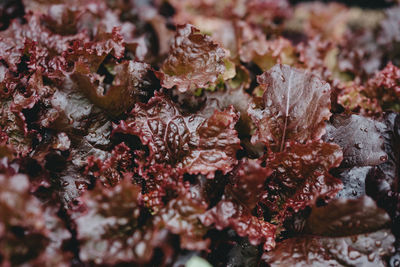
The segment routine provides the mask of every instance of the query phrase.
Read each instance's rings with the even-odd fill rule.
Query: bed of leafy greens
[[[0,266],[7,266],[300,266],[400,266],[400,4],[393,1],[374,7],[349,6],[339,3],[262,0],[152,0],[2,0],[0,6]]]

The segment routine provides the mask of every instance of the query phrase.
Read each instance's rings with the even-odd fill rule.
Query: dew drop
[[[359,149],[363,148],[363,144],[361,143],[356,143],[354,146],[358,149]]]
[[[378,247],[380,247],[382,244],[382,242],[378,240],[379,241],[375,241],[375,245]]]
[[[370,253],[367,257],[369,261],[372,261],[370,262],[374,261],[375,257],[375,254],[374,253]]]
[[[141,256],[143,256],[146,250],[146,246],[144,242],[139,242],[136,246],[134,251],[136,255]]]
[[[360,257],[362,255],[359,252],[350,248],[348,250],[348,255],[351,260],[354,260]]]
[[[118,220],[117,218],[117,223],[121,225],[124,225],[128,223],[128,219],[126,218],[119,218]]]
[[[285,82],[286,80],[284,76],[282,74],[280,77],[282,82]]]
[[[272,106],[273,103],[271,99],[269,97],[266,101],[266,107],[268,107]]]
[[[62,181],[62,186],[65,187],[67,187],[69,184],[69,182],[65,181],[63,183]]]
[[[357,194],[356,190],[353,189],[352,192],[353,196],[357,196]]]
[[[388,159],[387,155],[384,155],[380,157],[380,159],[383,163],[384,162]]]
[[[385,231],[383,235],[383,236],[385,239],[388,235],[389,234]]]

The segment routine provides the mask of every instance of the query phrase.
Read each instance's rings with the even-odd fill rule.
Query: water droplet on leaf
[[[354,146],[358,149],[359,149],[363,148],[363,144],[361,143],[356,143]]]
[[[352,249],[353,248],[349,248],[348,251],[348,255],[351,260],[354,260],[360,257],[361,256],[360,252],[357,251]]]
[[[371,261],[372,262],[375,258],[375,254],[374,253],[370,253],[367,257],[369,261]]]

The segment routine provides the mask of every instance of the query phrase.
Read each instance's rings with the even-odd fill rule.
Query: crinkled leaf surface
[[[183,249],[194,250],[205,250],[209,247],[210,240],[204,237],[207,232],[208,228],[203,225],[200,220],[200,216],[206,211],[207,205],[191,197],[190,191],[185,193],[181,193],[178,197],[171,200],[168,203],[164,208],[159,211],[154,221],[156,225],[160,225],[160,227],[164,227],[171,232],[180,236],[180,245]]]
[[[214,224],[217,229],[221,230],[227,227],[234,229],[239,236],[248,237],[249,241],[253,246],[262,243],[265,250],[269,250],[275,246],[275,226],[272,224],[257,217],[252,215],[248,208],[233,200],[221,200],[215,207],[206,213],[202,220],[203,224],[208,225]]]
[[[264,71],[268,70],[276,64],[286,64],[290,65],[294,64],[297,60],[295,52],[295,49],[290,41],[282,37],[272,40],[266,40],[266,39],[262,30],[254,27],[250,23],[246,23],[242,21],[236,23],[236,31],[238,35],[239,51],[240,59],[245,62],[249,62],[252,61]]]
[[[383,69],[374,75],[375,76],[368,80],[367,85],[366,92],[367,96],[371,98],[376,100],[381,105],[383,110],[394,111],[400,111],[400,108],[398,104],[400,97],[400,68],[390,63]]]
[[[261,199],[261,195],[264,183],[272,171],[268,168],[263,167],[255,160],[247,160],[241,162],[237,168],[231,173],[230,182],[225,188],[225,192],[222,198],[215,207],[207,211],[201,219],[205,225],[210,225],[214,224],[216,228],[221,230],[228,227],[234,229],[239,236],[248,237],[249,242],[253,245],[264,244],[264,249],[269,250],[275,246],[275,225],[265,221],[262,217],[253,215],[252,210]],[[248,191],[251,187],[253,190],[251,196]]]
[[[367,96],[365,87],[353,82],[345,84],[340,84],[339,87],[341,91],[338,97],[338,103],[351,112],[358,113],[359,115],[368,116],[376,115],[382,112],[382,108],[377,98],[372,98]]]
[[[161,85],[166,88],[171,88],[176,86],[179,91],[184,92],[191,89],[206,87],[208,84],[216,81],[219,75],[225,71],[225,66],[224,62],[225,52],[219,45],[213,42],[210,37],[200,33],[194,26],[187,24],[186,25],[178,26],[176,35],[170,50],[170,54],[161,67],[161,71],[156,74],[161,80]]]
[[[121,143],[114,147],[111,153],[111,156],[105,160],[100,158],[96,158],[93,156],[88,156],[88,165],[86,168],[87,172],[93,175],[105,185],[114,186],[121,180],[123,179],[125,175],[129,175],[131,170],[132,160],[132,155],[129,147],[127,147],[125,143]]]
[[[117,185],[110,189],[97,185],[92,191],[88,191],[82,195],[81,200],[85,206],[86,212],[81,216],[76,219],[77,229],[77,238],[82,243],[80,251],[81,260],[94,262],[98,264],[115,264],[119,262],[141,262],[149,260],[152,255],[154,247],[156,243],[156,233],[144,223],[140,219],[144,211],[140,202],[140,187],[131,183],[128,179],[124,179]]]
[[[46,208],[30,193],[30,184],[27,175],[18,174],[13,176],[0,175],[0,182],[1,186],[0,193],[0,246],[1,254],[0,264],[9,266],[25,264],[48,266],[55,264],[62,266],[67,266],[72,257],[71,253],[62,250],[62,242],[70,238],[70,234],[57,216],[54,209]]]
[[[253,104],[248,110],[249,114],[257,126],[257,132],[252,138],[253,142],[263,142],[276,151],[282,151],[287,141],[295,141],[303,143],[308,140],[318,139],[323,135],[325,127],[325,120],[329,119],[330,115],[330,86],[315,75],[291,67],[287,65],[276,65],[272,68],[258,77],[258,81],[264,91],[262,103],[258,106]]]
[[[232,174],[231,180],[228,187],[229,193],[230,194],[240,201],[240,203],[246,206],[251,210],[254,208],[259,201],[264,188],[264,184],[267,178],[271,175],[272,171],[270,168],[260,166],[259,162],[255,160],[248,160],[244,161],[241,161]]]
[[[195,174],[199,173],[213,177],[215,170],[221,170],[224,174],[231,170],[236,162],[236,152],[240,147],[240,141],[237,137],[237,133],[234,126],[239,117],[232,106],[223,111],[219,111],[213,107],[209,107],[209,116],[204,110],[201,114],[186,115],[166,96],[162,94],[157,94],[146,104],[139,104],[133,109],[129,118],[121,122],[113,131],[139,136],[143,144],[148,146],[150,151],[149,160],[160,163],[164,162],[185,170],[191,174]]]
[[[141,91],[142,88],[146,84],[145,77],[149,70],[149,65],[143,63],[131,61],[124,61],[126,62],[114,66],[113,71],[115,75],[111,84],[109,85],[101,82],[101,78],[96,75],[91,73],[85,66],[78,63],[75,66],[75,71],[72,75],[72,79],[77,83],[78,88],[84,92],[91,101],[93,103],[102,108],[107,112],[115,116],[127,111],[134,106],[135,102],[139,102],[139,97],[146,93]]]
[[[277,250],[266,253],[271,264],[290,265],[386,265],[383,259],[394,266],[400,262],[400,237],[395,244],[397,251],[391,256],[392,235],[399,237],[399,121],[398,114],[382,112],[399,110],[399,3],[373,3],[374,10],[333,3],[293,3],[299,1],[249,0],[152,1],[98,0],[2,0],[0,4],[0,173],[0,231],[0,266],[83,266],[102,265],[176,266],[186,264],[193,255],[204,258],[213,266],[263,265],[261,254],[277,245]],[[358,198],[368,193],[391,216],[391,225],[380,225],[389,219],[368,200]],[[335,113],[328,126],[327,143],[320,142],[331,112]],[[388,158],[380,164],[380,156]],[[392,7],[381,11],[380,6]]]
[[[328,199],[333,198],[342,187],[341,181],[327,173],[331,168],[338,167],[342,159],[342,152],[339,146],[335,144],[330,144],[319,141],[316,141],[305,144],[290,144],[284,152],[277,153],[268,159],[268,166],[275,171],[267,186],[268,190],[263,197],[266,204],[274,213],[277,213],[276,219],[278,223],[293,212],[297,212],[308,206],[314,205],[318,199]]]

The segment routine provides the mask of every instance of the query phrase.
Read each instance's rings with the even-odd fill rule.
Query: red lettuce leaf
[[[324,134],[325,126],[325,120],[329,119],[330,115],[330,86],[313,74],[298,70],[286,65],[275,65],[272,69],[258,77],[258,81],[264,91],[262,103],[258,106],[254,105],[250,106],[248,112],[257,127],[257,132],[252,138],[252,142],[262,142],[266,144],[274,151],[282,151],[287,141],[294,141],[302,143],[308,140],[315,140],[320,138]]]
[[[110,85],[103,82],[103,78],[95,73],[91,73],[89,69],[84,65],[77,62],[75,66],[75,70],[70,77],[77,83],[78,88],[84,92],[91,102],[104,109],[108,113],[114,116],[116,116],[131,109],[137,101],[138,103],[141,96],[145,96],[146,92],[141,90],[148,84],[145,79],[149,70],[149,65],[143,63],[131,61],[125,61],[124,63],[116,64],[113,68],[114,76]]]
[[[400,97],[400,69],[391,63],[389,63],[384,69],[375,74],[375,76],[368,80],[366,88],[366,95],[372,99],[376,99],[385,111],[400,111],[400,108],[398,104]]]
[[[384,140],[385,150],[388,155],[388,160],[385,162],[371,169],[368,173],[366,179],[366,193],[376,201],[378,206],[388,212],[392,220],[392,231],[396,238],[396,254],[391,258],[390,263],[395,266],[400,260],[400,234],[399,230],[400,220],[400,195],[398,185],[399,177],[400,155],[399,147],[400,137],[400,118],[398,114],[394,113],[390,113],[385,116],[385,122],[387,129],[384,134]]]
[[[225,51],[212,41],[210,37],[202,34],[193,25],[185,24],[177,27],[177,32],[168,57],[164,62],[160,72],[155,73],[161,79],[161,85],[166,88],[171,88],[175,86],[180,92],[184,92],[188,90],[205,87],[216,81],[219,75],[225,71],[224,59],[225,55]]]
[[[240,147],[240,141],[237,137],[237,133],[234,126],[239,117],[232,107],[228,108],[223,111],[214,110],[213,106],[209,108],[211,115],[206,112],[190,115],[186,115],[166,96],[161,94],[157,94],[146,104],[137,104],[126,121],[121,121],[119,125],[115,127],[114,132],[136,135],[140,138],[143,144],[148,146],[150,154],[148,160],[152,162],[162,163],[163,162],[179,168],[183,169],[190,174],[196,174],[200,173],[212,178],[215,171],[220,170],[224,173],[229,172],[237,162],[236,157],[236,152]]]
[[[399,119],[397,114],[382,115],[382,111],[399,111],[399,64],[398,5],[386,11],[360,9],[337,4],[306,3],[294,4],[286,0],[180,1],[70,0],[4,0],[0,5],[0,172],[6,175],[0,175],[0,265],[58,266],[113,265],[168,266],[194,263],[187,260],[194,255],[205,258],[214,266],[278,264],[285,265],[369,265],[396,265],[400,262],[399,153]],[[368,199],[362,196],[366,193],[373,197],[379,206],[387,211],[392,221]],[[397,252],[392,256],[393,234],[397,239],[395,245]]]
[[[154,216],[153,221],[154,225],[160,229],[167,229],[169,232],[179,236],[181,248],[191,250],[205,250],[208,248],[210,239],[204,237],[209,229],[200,222],[200,216],[206,211],[208,204],[201,191],[183,180],[183,172],[168,165],[156,164],[147,161],[142,152],[137,150],[135,162],[137,165],[134,178],[140,181],[142,185],[144,204]]]
[[[241,162],[235,170],[231,173],[229,183],[225,188],[225,192],[221,201],[218,202],[216,206],[206,212],[202,217],[202,222],[206,225],[214,225],[217,229],[221,230],[228,227],[234,229],[237,234],[242,237],[247,237],[249,241],[252,245],[257,245],[263,243],[264,249],[269,250],[275,246],[275,226],[267,221],[261,216],[254,216],[251,211],[261,199],[261,195],[265,181],[271,173],[270,168],[261,167],[258,161],[252,160],[246,160]],[[248,191],[250,187],[255,191]]]
[[[171,233],[179,235],[180,239],[180,246],[182,249],[195,250],[207,250],[210,240],[204,237],[208,230],[208,227],[204,226],[200,220],[201,215],[206,211],[207,205],[192,197],[191,192],[182,190],[178,196],[167,203],[157,214],[154,219],[154,223],[159,227],[168,229]]]
[[[97,185],[93,190],[85,192],[80,199],[84,206],[86,211],[80,217],[76,218],[77,230],[77,237],[81,244],[80,249],[80,258],[85,262],[94,262],[97,264],[115,264],[123,262],[134,262],[141,263],[149,261],[153,255],[153,250],[159,243],[158,236],[158,232],[153,230],[151,224],[140,218],[146,215],[141,202],[140,187],[131,183],[128,179],[124,179],[113,188],[107,188]]]
[[[372,98],[367,95],[369,95],[366,90],[366,87],[361,85],[354,82],[348,83],[341,83],[337,86],[338,92],[338,97],[337,102],[341,105],[347,110],[354,113],[366,116],[371,116],[378,117],[381,112],[382,112],[382,108],[377,98]]]
[[[256,25],[265,31],[270,32],[279,31],[282,26],[283,20],[289,18],[292,13],[292,9],[288,1],[284,0],[279,1],[267,0],[232,1],[222,2],[213,0],[211,1],[189,1],[169,0],[178,13],[174,17],[175,21],[182,22],[192,21],[199,18],[206,20],[211,24],[210,20],[223,19],[237,21],[243,21],[245,20],[252,24]],[[199,28],[203,25],[199,24]]]
[[[243,237],[247,237],[249,241],[252,245],[256,245],[263,243],[264,250],[271,250],[275,245],[275,236],[276,226],[264,220],[252,215],[248,208],[233,200],[227,200],[223,199],[215,207],[211,209],[203,216],[202,221],[204,225],[214,225],[215,228],[219,230],[229,227],[235,230],[238,235]]]
[[[126,176],[131,172],[132,156],[130,152],[130,148],[123,143],[121,143],[114,148],[111,153],[111,156],[105,160],[98,159],[93,156],[88,156],[88,164],[86,167],[86,172],[87,172],[94,176],[103,183],[104,186],[114,186],[117,184]]]
[[[53,186],[52,190],[57,193],[61,202],[64,206],[69,207],[72,201],[78,197],[91,183],[90,176],[85,174],[85,169],[88,164],[91,157],[104,161],[111,156],[110,149],[111,144],[110,136],[112,128],[111,123],[101,111],[92,104],[80,93],[73,90],[64,88],[65,89],[56,91],[47,103],[49,109],[47,114],[41,114],[42,118],[41,122],[42,126],[48,129],[48,137],[52,137],[52,131],[63,132],[70,141],[68,146],[64,147],[53,146],[51,139],[47,138],[41,142],[32,154],[32,157],[49,172]]]
[[[219,90],[214,92],[206,91],[204,95],[207,97],[207,101],[212,101],[217,100],[219,105],[223,108],[227,108],[232,105],[240,114],[240,118],[237,124],[236,128],[242,136],[246,135],[250,135],[250,129],[252,125],[252,121],[247,112],[248,105],[251,103],[252,99],[251,95],[246,92],[244,87],[247,82],[245,78],[244,81],[239,80],[238,83],[239,83],[237,89],[232,86],[234,82],[232,79],[230,84],[227,83],[224,90]]]
[[[327,39],[336,43],[340,43],[344,39],[344,35],[346,31],[346,27],[348,22],[350,18],[349,9],[343,4],[335,2],[325,3],[321,2],[317,2],[312,4],[304,3],[298,7],[304,15],[305,13],[307,17],[304,22],[303,30],[307,36],[314,38],[320,36],[323,40]]]
[[[363,266],[386,266],[385,257],[392,253],[394,238],[389,229],[387,229],[389,218],[385,212],[377,208],[376,203],[366,196],[356,200],[336,200],[324,207],[314,208],[306,223],[305,230],[299,237],[290,238],[278,244],[275,250],[263,254],[263,259],[271,266],[280,266],[284,265],[293,266],[302,266],[306,265],[321,266],[325,266],[329,265],[336,266],[358,265]]]
[[[376,41],[377,35],[372,31],[359,30],[354,32],[349,32],[345,35],[345,39],[340,47],[340,51],[338,59],[338,66],[340,70],[365,79],[371,76],[375,72],[380,69],[384,55],[384,51],[382,51]],[[357,47],[357,49],[353,48]]]
[[[264,184],[266,180],[272,173],[272,169],[265,167],[260,166],[260,162],[253,160],[242,160],[232,173],[227,189],[232,196],[236,199],[240,201],[241,204],[246,206],[250,210],[254,209],[256,205],[260,200],[260,198],[264,190]]]
[[[270,210],[275,214],[275,220],[278,224],[282,223],[284,219],[295,212],[298,212],[309,206],[315,205],[317,200],[328,200],[334,198],[339,190],[343,188],[341,181],[329,174],[329,170],[340,165],[343,157],[342,152],[339,146],[335,144],[330,144],[319,141],[316,141],[305,144],[299,144],[291,143],[284,152],[271,154],[267,161],[268,166],[275,171],[267,185],[268,190],[263,196],[263,201]]]
[[[112,33],[99,33],[93,40],[89,41],[81,40],[74,42],[70,48],[65,55],[66,60],[70,64],[78,63],[85,64],[90,71],[95,72],[99,69],[100,65],[105,59],[108,55],[112,55],[114,58],[119,59],[123,57],[125,51],[124,42],[123,38],[119,32],[119,28],[113,28]]]
[[[247,62],[253,62],[259,66],[263,71],[267,71],[276,64],[286,64],[290,65],[294,64],[297,60],[295,52],[295,48],[290,41],[282,37],[271,40],[266,40],[265,35],[261,29],[254,27],[254,25],[247,23],[243,21],[239,21],[236,25],[236,31],[238,35],[237,40],[239,48],[239,52],[240,60]]]
[[[25,156],[32,150],[32,145],[34,140],[41,139],[36,130],[31,129],[31,125],[36,122],[33,120],[27,120],[27,116],[31,115],[36,112],[30,112],[37,104],[45,100],[46,97],[50,94],[51,90],[48,86],[44,86],[42,72],[39,70],[32,74],[19,79],[13,75],[10,70],[6,70],[3,79],[0,83],[0,88],[3,89],[0,95],[0,114],[2,115],[0,119],[1,130],[7,137],[5,143],[13,147],[16,155]],[[30,117],[35,117],[35,115]]]
[[[81,33],[73,35],[63,36],[54,34],[42,25],[39,16],[31,14],[26,15],[27,22],[22,25],[15,20],[6,31],[0,32],[0,59],[4,60],[9,68],[14,72],[25,72],[24,66],[26,66],[28,71],[34,71],[39,68],[46,70],[46,75],[50,77],[54,76],[58,77],[62,73],[65,60],[62,56],[63,52],[67,51],[71,43],[77,40],[88,41],[88,37]]]
[[[180,194],[182,189],[188,190],[187,185],[183,183],[183,174],[181,171],[174,168],[169,165],[159,164],[155,164],[147,161],[143,151],[136,151],[135,154],[136,157],[134,161],[137,166],[134,170],[134,179],[141,182],[143,186],[143,199],[146,205],[152,213],[156,214],[172,199]]]
[[[340,178],[343,184],[343,189],[337,193],[336,198],[351,199],[356,199],[366,194],[365,187],[365,181],[368,173],[372,167],[370,166],[364,166],[360,167],[355,167],[336,170],[334,172],[336,177]]]
[[[0,175],[0,183],[1,187],[0,194],[0,253],[1,257],[0,264],[7,266],[23,265],[21,264],[48,266],[55,264],[62,266],[67,266],[72,258],[72,254],[62,250],[62,243],[72,237],[61,221],[55,214],[56,210],[50,207],[46,207],[30,193],[30,184],[27,176],[21,174],[17,174],[13,176]]]
[[[378,121],[358,115],[344,116],[336,115],[331,118],[332,123],[327,126],[326,134],[323,140],[338,144],[343,149],[343,158],[342,167],[365,166],[369,166],[381,164],[383,162],[387,159],[387,155],[384,150],[382,134],[386,128],[384,124]]]
[[[309,40],[305,43],[303,42],[296,46],[296,50],[299,54],[299,62],[301,65],[303,67],[314,72],[322,77],[327,77],[325,78],[331,77],[331,72],[328,68],[327,63],[327,58],[332,51],[335,47],[332,41],[323,40],[319,34],[313,38]]]

